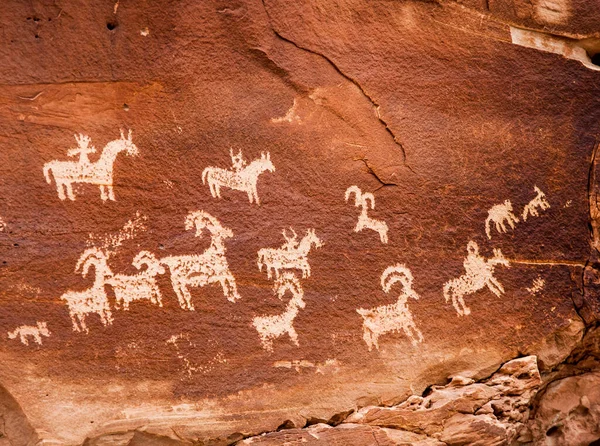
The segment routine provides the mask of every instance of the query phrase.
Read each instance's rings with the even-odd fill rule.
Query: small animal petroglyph
[[[211,239],[211,245],[201,254],[170,256],[161,259],[160,263],[170,268],[172,285],[182,309],[194,310],[191,300],[191,295],[188,287],[201,287],[218,282],[222,286],[224,295],[229,301],[234,302],[240,298],[234,277],[230,271],[225,254],[226,250],[223,240],[233,237],[233,233],[230,229],[223,227],[215,217],[203,211],[196,211],[191,213],[186,217],[185,224],[186,231],[196,227],[196,236],[201,237],[204,229],[209,231]]]
[[[470,310],[466,305],[464,301],[463,296],[473,293],[487,286],[491,292],[498,296],[505,292],[502,285],[493,275],[496,265],[502,265],[506,267],[510,267],[509,263],[504,257],[499,249],[493,249],[494,256],[486,261],[479,253],[479,246],[473,241],[469,241],[467,248],[468,253],[463,263],[466,274],[449,281],[443,286],[443,291],[446,302],[452,299],[452,303],[459,316],[470,315]]]
[[[528,214],[536,217],[540,215],[538,209],[545,210],[551,207],[546,199],[544,193],[536,186],[534,186],[534,190],[537,194],[535,198],[534,198],[524,207],[522,215],[523,220],[526,221]]]
[[[88,136],[81,134],[75,137],[79,147],[68,150],[67,155],[71,157],[79,155],[79,161],[60,161],[56,160],[44,163],[43,172],[47,182],[51,184],[51,172],[56,184],[59,199],[64,201],[67,197],[71,200],[76,200],[73,191],[73,183],[87,183],[99,186],[102,201],[115,200],[113,188],[113,164],[118,154],[123,151],[133,156],[138,154],[138,149],[132,142],[131,129],[127,138],[121,133],[121,138],[110,142],[106,145],[97,161],[91,162],[88,157],[88,153],[95,153],[96,149],[90,145],[91,140]]]
[[[34,342],[40,345],[42,344],[42,336],[49,337],[51,333],[48,329],[46,322],[37,322],[37,326],[23,325],[17,328],[13,331],[8,333],[8,339],[15,339],[19,337],[21,342],[25,345],[29,345],[28,337],[32,337]]]
[[[308,229],[306,234],[299,243],[297,240],[297,234],[291,228],[292,236],[288,236],[286,230],[283,230],[283,236],[286,241],[281,248],[263,248],[258,251],[258,267],[261,272],[263,265],[267,267],[267,273],[269,280],[272,276],[272,269],[275,273],[275,276],[279,278],[280,270],[293,269],[301,269],[303,278],[310,277],[310,266],[308,262],[307,256],[313,244],[318,248],[322,247],[323,243],[316,235],[314,229]]]
[[[355,310],[363,317],[363,337],[370,352],[373,346],[379,350],[378,337],[386,333],[403,331],[410,338],[413,345],[416,346],[423,341],[423,335],[417,327],[409,310],[407,304],[408,298],[419,299],[419,295],[412,289],[413,277],[409,269],[403,265],[399,264],[388,267],[382,274],[381,279],[381,285],[384,292],[389,293],[393,285],[397,282],[402,283],[402,292],[398,297],[397,303],[381,306],[370,309],[362,309],[362,308]]]
[[[493,206],[488,212],[488,216],[485,222],[485,229],[488,239],[491,239],[490,222],[494,223],[497,231],[500,233],[507,233],[507,228],[505,224],[506,221],[513,230],[515,227],[515,223],[519,222],[518,218],[512,213],[513,208],[510,201],[506,200],[504,203]]]
[[[231,149],[230,154],[232,161],[233,170],[229,170],[217,167],[206,167],[202,173],[202,178],[203,184],[208,183],[212,197],[217,198],[221,198],[220,191],[221,186],[236,190],[242,191],[247,193],[250,203],[254,201],[258,204],[260,203],[257,191],[257,183],[259,175],[265,171],[274,172],[275,168],[270,159],[270,152],[261,153],[261,158],[254,160],[246,166],[241,150],[236,156]]]
[[[153,254],[147,251],[141,251],[133,260],[132,265],[139,270],[146,264],[146,269],[134,275],[114,274],[107,278],[105,283],[112,286],[115,294],[116,302],[117,306],[122,305],[124,310],[128,310],[131,302],[138,300],[147,300],[162,307],[162,296],[155,279],[156,275],[165,273],[165,270]]]
[[[107,265],[106,255],[97,248],[88,248],[80,257],[75,269],[76,274],[81,272],[84,279],[88,275],[90,266],[93,266],[95,270],[95,279],[92,287],[82,291],[68,291],[60,297],[66,302],[73,325],[73,330],[78,332],[82,331],[89,332],[85,322],[87,314],[98,314],[104,326],[111,324],[113,320],[107,295],[104,287],[106,279],[113,275]]]
[[[359,215],[357,224],[353,232],[358,232],[364,229],[370,229],[379,233],[381,242],[385,244],[388,243],[388,227],[385,221],[382,221],[370,218],[367,214],[368,208],[375,209],[375,204],[374,195],[371,193],[364,193],[356,186],[350,186],[345,193],[345,200],[348,201],[353,193],[355,194],[355,207],[361,207],[361,214]]]
[[[288,334],[292,342],[299,347],[298,336],[293,326],[293,322],[299,310],[305,307],[305,303],[303,299],[304,293],[299,281],[292,272],[286,271],[274,281],[274,292],[281,301],[288,290],[293,296],[289,301],[284,312],[278,315],[269,315],[254,317],[253,324],[259,334],[263,348],[269,352],[273,352],[273,340],[283,335]]]
[[[537,278],[533,280],[531,287],[526,288],[529,293],[533,295],[534,295],[541,291],[544,287],[546,283],[546,281],[540,276],[537,277]]]

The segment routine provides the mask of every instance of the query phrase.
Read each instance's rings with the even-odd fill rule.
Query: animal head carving
[[[96,270],[96,274],[102,274],[105,276],[111,275],[107,265],[107,258],[105,253],[96,247],[92,247],[84,251],[80,257],[76,265],[75,272],[83,274],[84,279],[88,275],[90,266],[94,266]]]
[[[355,194],[355,205],[356,207],[360,206],[361,202],[362,192],[359,187],[354,185],[355,186],[351,186],[346,190],[345,195],[345,201],[347,202],[353,193]]]
[[[229,229],[222,226],[216,218],[204,211],[194,211],[187,215],[185,222],[185,227],[187,231],[195,227],[196,229],[196,237],[201,238],[203,229],[208,229],[212,236],[227,238],[233,237],[233,232]]]
[[[506,200],[505,199],[504,204],[507,210],[511,211],[513,210],[512,205],[510,201],[511,200]]]
[[[270,159],[270,153],[268,152],[262,152],[261,155],[261,160],[264,165],[265,168],[270,172],[274,172],[275,168],[273,164]]]
[[[467,250],[470,255],[479,255],[479,249],[477,243],[473,241],[469,241],[467,245]]]
[[[154,254],[148,251],[140,251],[133,260],[132,264],[135,268],[139,270],[145,265],[147,266],[147,270],[152,273],[159,274],[164,274],[165,270],[158,260]]]
[[[412,284],[414,279],[412,273],[405,265],[401,264],[397,264],[386,268],[382,274],[381,279],[381,284],[382,288],[386,293],[390,291],[392,286],[397,282],[401,283],[405,292],[412,291]]]
[[[132,139],[132,132],[131,128],[128,132],[128,134],[127,138],[125,137],[122,128],[120,131],[120,140],[123,141],[125,150],[126,150],[127,155],[136,156],[139,154],[139,150],[135,144],[133,144]]]
[[[307,230],[307,235],[304,237],[308,239],[308,241],[315,244],[315,246],[319,248],[323,246],[324,242],[320,239],[319,239],[315,232],[315,230],[311,228]]]

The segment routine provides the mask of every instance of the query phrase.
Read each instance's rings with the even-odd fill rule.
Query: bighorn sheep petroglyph
[[[385,221],[377,220],[369,217],[367,213],[369,207],[374,210],[375,204],[374,194],[367,192],[363,194],[358,186],[350,186],[345,193],[345,200],[348,201],[353,193],[355,194],[355,207],[361,207],[361,214],[359,215],[357,224],[354,230],[356,232],[362,231],[364,229],[370,229],[378,233],[379,233],[381,242],[385,244],[388,243],[388,227]]]

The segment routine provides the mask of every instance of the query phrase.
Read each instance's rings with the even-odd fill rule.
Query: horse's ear
[[[121,139],[125,139],[123,131],[123,129],[120,129],[120,135]]]
[[[269,160],[270,160],[270,152],[267,152],[266,155],[266,159]]]
[[[132,139],[132,131],[133,130],[129,129],[128,134],[128,139],[131,143]]]

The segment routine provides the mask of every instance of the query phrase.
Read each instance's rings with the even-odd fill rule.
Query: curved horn
[[[405,265],[401,264],[397,264],[386,268],[382,274],[381,279],[381,284],[382,288],[386,293],[390,291],[392,285],[399,281],[402,283],[405,290],[406,291],[410,290],[412,285],[413,280],[413,276],[409,269]]]
[[[360,203],[362,192],[359,187],[354,185],[355,186],[351,186],[346,190],[345,195],[345,201],[347,202],[353,192],[355,195],[355,206],[358,207]]]
[[[369,207],[369,201],[370,203],[370,208],[374,210],[375,205],[375,201],[374,196],[372,193],[364,193],[362,196],[362,205],[367,208]]]

